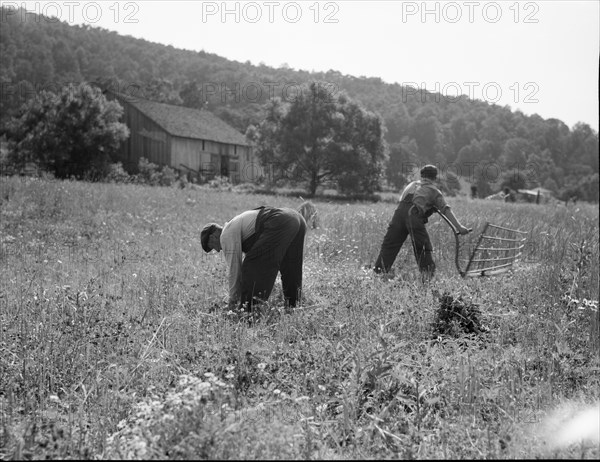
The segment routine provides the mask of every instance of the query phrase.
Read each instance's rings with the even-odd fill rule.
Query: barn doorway
[[[229,157],[226,155],[221,155],[220,158],[220,175],[223,177],[229,177],[230,168],[229,161]]]

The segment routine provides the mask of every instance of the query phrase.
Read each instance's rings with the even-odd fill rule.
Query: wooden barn
[[[242,134],[209,111],[201,110],[155,102],[110,91],[105,91],[106,97],[111,100],[117,99],[124,109],[123,121],[130,129],[130,136],[122,145],[118,154],[120,160],[128,171],[135,171],[140,158],[144,157],[153,163],[163,166],[169,166],[181,172],[185,172],[202,180],[209,180],[218,175],[228,177],[232,183],[247,182],[255,180],[260,173],[257,163],[254,159],[252,147]]]

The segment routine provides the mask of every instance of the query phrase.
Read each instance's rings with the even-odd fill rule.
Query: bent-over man
[[[414,253],[423,281],[429,281],[435,272],[435,264],[432,256],[433,248],[425,226],[429,218],[437,209],[448,218],[460,234],[467,234],[470,230],[460,224],[447,204],[441,192],[435,185],[438,171],[434,165],[426,165],[420,171],[421,179],[410,183],[405,187],[400,197],[400,202],[390,222],[374,267],[375,273],[388,273],[406,239],[410,235],[412,240]]]
[[[298,212],[292,209],[264,206],[256,209],[246,211],[234,217],[222,227],[215,223],[209,223],[201,230],[201,241],[204,252],[209,252],[214,249],[218,252],[223,251],[229,268],[229,309],[239,306],[250,312],[254,303],[268,300],[274,285],[278,272],[280,272],[284,296],[287,304],[292,307],[296,306],[301,294],[304,238],[306,233],[306,222]]]

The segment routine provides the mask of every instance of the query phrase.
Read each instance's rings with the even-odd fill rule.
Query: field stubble
[[[253,325],[231,319],[222,308],[227,292],[227,273],[222,256],[202,253],[198,232],[206,221],[225,222],[238,212],[264,204],[297,207],[300,202],[291,198],[246,195],[217,191],[1,178],[0,263],[0,458],[377,458],[598,457],[598,442],[551,448],[552,434],[546,420],[558,406],[569,411],[598,402],[598,209],[592,206],[542,206],[449,199],[460,221],[478,230],[487,221],[529,232],[526,254],[513,272],[494,278],[461,280],[454,266],[454,240],[440,217],[429,219],[439,273],[431,287],[421,287],[408,242],[396,261],[397,278],[387,281],[373,277],[365,267],[373,262],[395,204],[337,204],[317,202],[322,227],[308,235],[306,244],[303,305],[291,312],[282,309],[279,284],[261,318]],[[459,296],[478,306],[489,333],[435,337],[432,325],[443,293]]]

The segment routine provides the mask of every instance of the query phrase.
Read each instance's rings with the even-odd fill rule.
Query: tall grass
[[[318,204],[321,228],[309,233],[306,244],[303,305],[292,312],[282,311],[279,285],[261,319],[252,326],[229,317],[222,307],[227,294],[227,273],[222,256],[202,253],[198,232],[207,221],[224,222],[243,210],[265,204],[297,207],[299,202],[286,197],[244,195],[230,192],[4,178],[1,185],[0,448],[1,458],[337,458],[598,457],[599,447],[583,443],[550,450],[539,427],[558,405],[598,402],[598,209],[590,205],[541,206],[455,199],[451,204],[461,222],[478,230],[487,221],[529,232],[526,254],[512,273],[488,279],[460,279],[454,267],[454,240],[445,223],[432,216],[429,225],[439,272],[430,287],[421,286],[408,242],[396,261],[398,278],[386,282],[372,276],[365,266],[373,263],[395,204]],[[490,332],[482,336],[434,338],[432,325],[443,291],[477,303]]]

